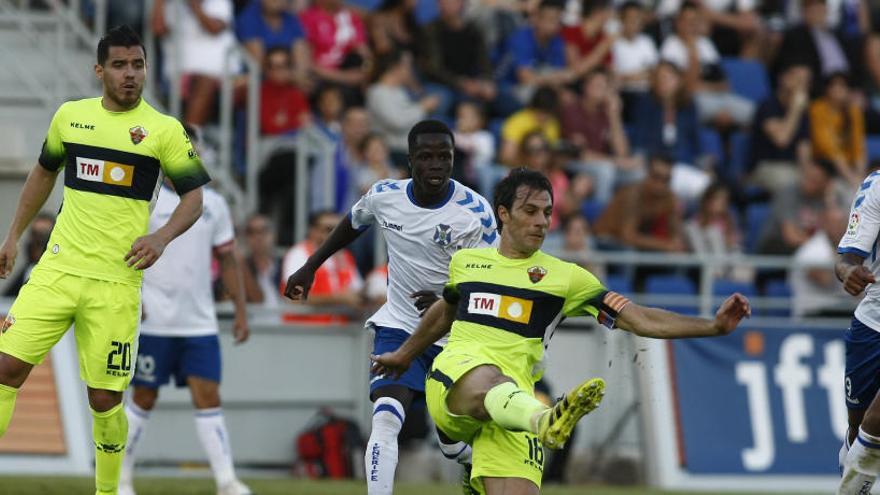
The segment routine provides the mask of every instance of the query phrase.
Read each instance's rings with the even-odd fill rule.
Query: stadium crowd
[[[312,177],[335,174],[337,213],[343,214],[376,179],[407,177],[406,134],[415,122],[433,116],[454,127],[457,151],[454,178],[491,198],[494,184],[513,167],[524,166],[543,171],[552,179],[556,200],[547,250],[587,263],[595,249],[726,255],[735,253],[791,255],[803,260],[831,260],[854,193],[880,154],[880,130],[880,7],[865,0],[440,0],[433,2],[411,0],[156,0],[153,11],[111,5],[110,22],[126,21],[150,30],[162,40],[159,57],[166,90],[171,81],[182,81],[185,122],[208,127],[217,121],[217,97],[229,46],[238,43],[263,66],[259,123],[262,137],[293,136],[307,125],[321,130],[337,147],[332,164],[313,166]],[[295,150],[286,148],[261,164],[259,213],[242,225],[247,255],[249,301],[278,305],[280,282],[316,238],[320,215],[312,215],[308,239],[292,239]],[[791,285],[796,292],[820,293],[837,283],[821,273],[766,273],[734,266],[718,268],[717,277],[753,286],[757,292]],[[383,267],[373,267],[374,245],[369,235],[353,246],[354,272],[345,258],[329,267],[328,288],[370,287],[369,279],[381,280]],[[625,272],[627,283],[640,290],[654,271]],[[276,241],[283,246],[297,244],[283,261],[274,255]],[[368,298],[344,296],[343,305],[362,306]]]

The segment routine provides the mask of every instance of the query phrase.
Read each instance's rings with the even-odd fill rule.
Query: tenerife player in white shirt
[[[138,447],[158,395],[158,389],[173,377],[177,386],[188,386],[195,406],[195,426],[213,472],[219,495],[247,495],[252,493],[235,475],[227,430],[220,405],[219,386],[221,375],[221,361],[211,276],[212,250],[220,260],[223,284],[233,298],[235,311],[233,331],[236,343],[243,343],[249,335],[242,280],[239,267],[235,258],[234,231],[229,209],[223,196],[205,187],[202,214],[194,226],[166,247],[167,255],[144,273],[142,300],[144,316],[140,332],[136,372],[132,382],[133,394],[125,409],[129,424],[127,447],[121,474],[119,495],[133,495],[133,468]],[[151,232],[163,224],[179,202],[166,179],[149,220]],[[196,146],[195,133],[190,129],[189,134]]]
[[[838,246],[839,260],[835,267],[835,273],[849,294],[857,296],[866,291],[865,296],[856,309],[850,328],[845,333],[846,354],[845,384],[849,429],[839,459],[843,472],[838,494],[868,494],[880,470],[880,400],[876,397],[880,386],[880,288],[875,284],[880,268],[878,256],[878,237],[880,233],[880,172],[875,171],[864,180],[853,203],[846,230]]]
[[[353,206],[350,213],[336,227],[326,242],[311,256],[306,264],[288,279],[284,295],[295,300],[306,300],[317,268],[332,255],[355,240],[368,227],[374,225],[381,230],[388,247],[388,300],[366,323],[375,330],[374,355],[394,351],[414,332],[424,311],[439,298],[448,277],[448,266],[452,255],[461,248],[493,246],[497,244],[496,224],[489,202],[472,190],[451,179],[455,139],[449,128],[438,120],[425,120],[415,125],[408,135],[409,161],[412,179],[379,181]],[[374,403],[371,434],[365,453],[366,476],[369,495],[391,495],[398,454],[397,438],[410,405],[415,398],[424,399],[425,378],[435,357],[446,343],[444,338],[420,356],[409,370],[396,380],[383,376],[371,376],[370,397]],[[441,437],[439,442],[445,456],[463,463],[469,462],[470,447],[462,442],[455,442]]]

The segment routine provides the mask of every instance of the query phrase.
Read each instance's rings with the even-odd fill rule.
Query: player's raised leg
[[[490,419],[505,429],[513,431],[526,431],[537,435],[545,446],[557,449],[563,447],[580,418],[595,409],[601,401],[604,393],[604,381],[597,378],[588,380],[572,390],[550,409],[527,391],[518,386],[512,379],[504,375],[498,367],[490,365],[481,365],[471,370],[461,377],[451,388],[447,402],[450,412],[470,416],[479,420],[486,420]]]

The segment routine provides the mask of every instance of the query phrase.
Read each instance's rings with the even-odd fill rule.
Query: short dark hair
[[[832,179],[837,177],[837,170],[833,162],[829,160],[825,159],[818,159],[813,161],[816,166],[823,171],[823,172],[827,177]]]
[[[610,8],[611,4],[610,0],[581,0],[581,16],[584,17],[588,16],[597,11],[605,9]]]
[[[335,216],[338,215],[337,212],[331,209],[323,209],[311,213],[308,218],[308,227],[311,228],[316,226],[321,218],[325,216],[331,215]]]
[[[848,87],[852,87],[852,81],[851,77],[849,73],[845,71],[835,71],[825,77],[824,82],[824,87],[826,88],[832,84],[837,81],[841,81],[845,83]]]
[[[698,4],[692,0],[685,0],[681,5],[677,14],[680,15],[686,11],[691,10],[699,10]]]
[[[554,202],[552,186],[549,180],[543,173],[525,168],[518,168],[512,170],[509,174],[496,185],[493,198],[493,209],[496,219],[499,232],[503,227],[503,223],[498,213],[499,208],[502,206],[511,211],[515,200],[517,190],[522,186],[526,186],[532,190],[549,192],[552,204]]]
[[[402,63],[406,52],[397,48],[392,48],[391,50],[375,57],[374,60],[370,78],[371,82],[375,82],[392,69]]]
[[[387,147],[387,145],[382,135],[376,132],[368,132],[357,144],[357,148],[358,152],[362,155],[365,153],[367,148],[372,141],[378,141]]]
[[[289,65],[292,58],[290,52],[289,48],[282,46],[275,46],[268,49],[265,54],[265,61],[267,62],[274,55],[279,53],[284,55],[287,59]]]
[[[559,99],[557,91],[553,88],[549,86],[541,86],[536,89],[529,102],[528,107],[537,110],[553,114],[557,113],[559,106]]]
[[[551,8],[555,9],[564,10],[565,8],[565,0],[541,0],[537,9],[541,10],[547,8]]]
[[[636,0],[627,0],[618,7],[618,11],[622,14],[629,10],[634,9],[641,11],[645,9],[644,5],[640,2]]]
[[[97,63],[102,66],[105,64],[109,56],[109,51],[110,47],[117,46],[125,47],[140,46],[144,53],[144,57],[146,60],[146,49],[142,42],[140,36],[129,26],[124,24],[110,29],[100,40],[97,49]]]
[[[408,150],[411,154],[415,149],[417,137],[423,134],[445,134],[449,136],[454,147],[455,144],[454,135],[448,126],[444,122],[433,119],[419,121],[415,126],[413,126],[408,135]]]

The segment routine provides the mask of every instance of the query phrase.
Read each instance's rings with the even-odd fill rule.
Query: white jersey
[[[228,206],[222,196],[211,189],[203,188],[203,213],[193,226],[170,243],[155,264],[144,272],[142,299],[145,316],[140,333],[147,335],[177,337],[190,337],[216,334],[218,330],[213,294],[211,273],[212,249],[231,245],[234,241],[234,231]],[[163,186],[149,221],[150,232],[154,232],[166,223],[181,200],[173,190]]]
[[[875,171],[864,180],[856,197],[853,202],[846,231],[838,246],[838,254],[853,253],[864,258],[864,265],[880,280],[880,259],[878,259],[878,241],[880,241],[880,172]],[[855,316],[858,320],[876,331],[880,331],[880,286],[876,283],[867,286],[865,296],[856,309]]]
[[[354,228],[362,229],[375,224],[382,232],[388,248],[388,300],[367,322],[368,326],[380,326],[396,328],[413,334],[421,319],[410,295],[420,290],[429,290],[440,296],[449,276],[449,264],[452,256],[458,249],[494,246],[499,242],[494,215],[489,202],[472,190],[453,180],[447,198],[433,208],[423,208],[415,204],[412,191],[412,180],[386,180],[377,182],[351,209],[351,222]],[[446,336],[436,344],[445,346]]]

